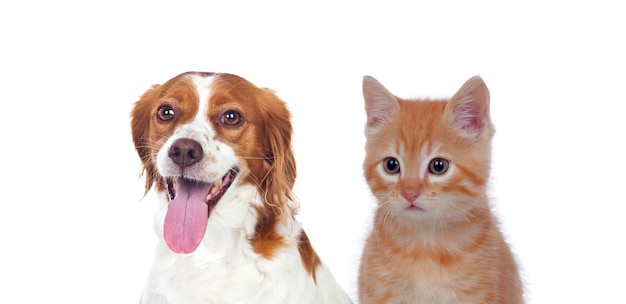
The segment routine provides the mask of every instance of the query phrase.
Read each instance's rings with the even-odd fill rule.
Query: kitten
[[[490,151],[494,129],[489,116],[489,91],[481,78],[476,76],[468,80],[450,100],[410,100],[397,98],[372,77],[366,76],[363,81],[363,91],[367,115],[364,175],[378,202],[372,229],[363,250],[358,281],[360,303],[523,303],[523,290],[515,260],[498,227],[497,220],[491,212],[486,190],[490,169]]]

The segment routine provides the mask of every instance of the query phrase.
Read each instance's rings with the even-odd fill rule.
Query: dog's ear
[[[145,194],[149,191],[153,184],[157,173],[152,161],[151,150],[151,143],[149,138],[150,124],[152,117],[151,111],[154,100],[156,99],[159,92],[160,85],[154,85],[149,89],[147,90],[135,104],[131,114],[131,126],[132,136],[136,150],[143,164],[143,170],[142,172],[145,176]]]
[[[296,166],[291,142],[292,132],[292,126],[290,120],[290,113],[284,102],[274,95],[271,91],[266,89],[265,97],[267,102],[260,103],[265,107],[262,112],[265,116],[264,119],[266,174],[262,181],[261,186],[268,191],[265,196],[266,204],[272,209],[277,216],[282,217],[293,216],[293,209],[288,201],[293,199],[292,190],[295,182],[296,174]]]

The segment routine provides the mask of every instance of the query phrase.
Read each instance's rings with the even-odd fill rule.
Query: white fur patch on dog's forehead
[[[196,74],[192,74],[187,76],[193,85],[195,86],[199,104],[198,109],[195,120],[204,120],[205,116],[208,111],[208,106],[210,97],[212,94],[212,85],[215,81],[218,75],[211,75],[207,76]]]
[[[219,74],[209,74],[211,75],[204,74],[200,74],[192,73],[185,76],[199,89],[200,88],[207,88],[218,78]]]

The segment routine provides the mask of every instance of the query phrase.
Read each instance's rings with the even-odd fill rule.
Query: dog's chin
[[[218,181],[211,183],[200,181],[184,176],[171,176],[165,178],[168,198],[171,201],[175,199],[177,195],[177,191],[194,191],[194,189],[205,189],[206,194],[202,194],[204,197],[204,201],[208,206],[210,210],[215,206],[233,183],[239,172],[238,168],[233,167]]]

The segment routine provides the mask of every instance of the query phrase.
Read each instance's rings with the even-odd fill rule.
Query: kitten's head
[[[486,199],[486,186],[489,175],[491,142],[494,132],[489,116],[489,91],[481,78],[476,76],[468,80],[451,99],[434,99],[410,100],[397,98],[374,78],[366,76],[362,82],[367,116],[366,135],[366,157],[364,163],[365,177],[379,204],[380,211],[392,216],[412,222],[439,225],[465,219],[475,207],[488,207]]]

